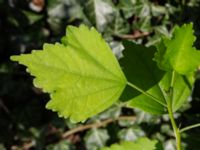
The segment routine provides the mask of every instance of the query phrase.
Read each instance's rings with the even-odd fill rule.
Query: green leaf
[[[121,142],[120,144],[114,144],[110,146],[112,147],[108,148],[104,148],[101,150],[156,150],[156,147],[157,141],[153,140],[149,140],[148,138],[139,138],[138,140],[134,142],[128,141]]]
[[[0,144],[0,149],[2,150],[6,150],[5,146],[1,143]]]
[[[51,99],[46,106],[47,108],[58,112],[59,116],[68,117],[75,122],[82,121],[104,110],[110,106],[118,99],[126,84],[126,80],[115,57],[106,42],[102,38],[100,34],[93,28],[89,29],[82,24],[79,28],[71,26],[67,27],[67,35],[65,39],[65,45],[59,44],[45,44],[42,51],[33,51],[32,54],[23,54],[20,56],[12,56],[11,59],[27,66],[30,73],[35,77],[34,82],[35,86],[41,88],[46,92],[50,93]]]
[[[145,136],[145,133],[139,126],[135,125],[130,125],[130,127],[124,128],[118,132],[118,138],[123,141],[133,141],[141,137]]]
[[[84,18],[88,25],[94,25],[97,29],[99,31],[103,33],[104,37],[110,38],[111,34],[114,35],[118,36],[122,34],[128,33],[130,30],[130,26],[128,22],[124,17],[122,14],[121,10],[116,7],[112,1],[113,0],[80,0],[81,5],[84,6],[83,9]]]
[[[85,20],[84,19],[83,14],[81,6],[77,0],[61,0],[57,1],[53,0],[48,0],[48,3],[45,4],[48,17],[47,21],[51,30],[53,35],[58,34],[60,35],[64,31],[65,27],[66,24],[70,24],[75,21],[81,19]]]
[[[134,7],[135,9],[134,4],[136,7],[135,1],[129,0],[125,0],[121,1],[118,1],[117,8],[121,10],[122,11],[125,18],[127,19],[133,16],[135,12],[134,11]]]
[[[55,144],[51,144],[46,147],[47,150],[74,150],[75,149],[73,145],[69,142],[66,140],[64,140],[60,142]]]
[[[89,150],[100,150],[98,149],[104,147],[109,138],[109,135],[106,129],[98,129],[94,128],[94,129],[89,130],[84,138],[85,144],[86,144],[86,148]]]
[[[122,94],[121,99],[123,101],[128,101],[128,106],[138,108],[143,110],[152,114],[162,114],[167,112],[166,107],[167,103],[166,102],[168,99],[167,94],[170,86],[171,80],[171,72],[164,72],[159,69],[154,61],[153,62],[154,52],[157,50],[153,47],[147,47],[133,43],[134,42],[125,41],[124,44],[125,50],[123,51],[124,57],[120,61],[120,63],[128,81],[129,86],[127,86]],[[172,105],[172,110],[174,111],[178,110],[191,94],[191,90],[192,86],[191,86],[194,82],[193,75],[183,76],[177,73],[174,80],[174,85]],[[144,93],[139,92],[141,89]]]
[[[133,21],[133,28],[137,30],[139,30],[145,32],[150,32],[152,31],[151,22],[151,17],[152,19],[151,12],[152,14],[151,9],[151,4],[146,0],[142,1],[140,1],[136,2],[134,9],[135,9],[134,12],[135,12],[134,15],[135,15],[140,19],[136,21]]]
[[[136,89],[132,88],[131,86],[127,86],[124,91],[121,97],[123,101],[131,100],[129,103],[130,106],[137,107],[148,112],[155,114],[161,114],[165,112],[165,111],[164,107],[165,103],[164,97],[158,83],[162,78],[164,74],[164,72],[159,69],[154,61],[152,61],[154,54],[156,50],[155,47],[148,47],[148,48],[144,46],[135,44],[135,43],[128,41],[124,41],[123,44],[125,48],[123,52],[124,57],[120,60],[120,63],[128,81],[135,86],[136,86],[144,91],[148,91],[147,93],[151,95],[153,95],[154,99],[153,99],[146,95],[142,94]]]
[[[114,20],[115,12],[114,6],[111,0],[81,0],[81,4],[85,7],[83,7],[83,11],[85,15],[91,23],[91,25],[95,25],[98,31],[102,32],[105,31],[105,30],[107,26],[112,24]]]
[[[175,76],[173,90],[172,108],[173,112],[177,111],[184,103],[191,94],[192,86],[195,80],[192,73],[187,76],[183,76],[179,74],[176,73]],[[166,99],[170,99],[168,98],[167,97],[167,93],[170,87],[171,79],[172,72],[167,72],[163,78],[159,83],[159,84],[161,88],[163,92],[164,91],[166,97],[164,98]]]
[[[33,24],[42,19],[44,17],[42,15],[36,14],[30,11],[22,11],[23,13],[23,15],[24,13],[29,21],[29,24]]]
[[[143,110],[152,114],[162,114],[167,112],[165,108],[166,108],[167,103],[166,102],[169,98],[167,95],[170,86],[171,78],[171,72],[167,72],[163,77],[158,84],[148,90],[147,93],[149,93],[154,97],[158,96],[159,95],[164,97],[164,105],[166,106],[160,105],[157,104],[155,100],[152,99],[143,94],[131,99],[128,103],[130,105],[128,106],[139,108]],[[175,81],[174,86],[173,92],[172,107],[173,112],[177,111],[184,103],[191,94],[192,86],[192,85],[194,82],[194,78],[192,75],[188,75],[188,77],[182,76],[178,74],[176,74],[174,81]],[[157,89],[158,86],[160,89],[160,91],[155,89]]]
[[[179,27],[177,26],[174,31],[173,35],[171,39],[164,38],[163,40],[158,47],[158,51],[156,55],[155,54],[155,59],[157,62],[159,67],[164,70],[168,71],[172,71],[173,70],[183,75],[186,75],[196,70],[200,64],[200,51],[198,51],[193,47],[194,41],[195,43],[196,38],[193,33],[193,25],[191,24],[184,24],[183,26]]]

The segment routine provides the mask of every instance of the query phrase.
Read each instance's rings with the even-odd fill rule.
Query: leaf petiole
[[[177,150],[181,150],[181,137],[179,127],[178,129],[174,118],[172,107],[173,95],[173,91],[175,80],[175,71],[172,71],[171,84],[170,82],[169,92],[169,96],[170,100],[169,98],[167,102],[167,107],[169,116],[172,126],[176,140],[176,146]]]
[[[200,123],[199,123],[185,127],[180,130],[180,134],[181,133],[194,128],[200,127]]]
[[[127,85],[128,85],[134,89],[140,92],[153,100],[162,105],[165,107],[167,107],[167,105],[166,104],[162,102],[158,99],[152,95],[143,90],[135,85],[127,81]]]
[[[168,108],[167,106],[169,116],[172,126],[176,140],[176,144],[177,150],[181,150],[181,138],[180,131],[177,127],[173,114],[171,107],[168,102]]]

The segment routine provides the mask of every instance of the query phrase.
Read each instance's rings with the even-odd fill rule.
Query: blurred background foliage
[[[175,150],[174,145],[173,134],[167,114],[162,117],[150,115],[135,109],[124,108],[124,104],[116,104],[104,112],[86,121],[85,123],[75,124],[70,123],[69,120],[58,118],[57,114],[45,109],[45,105],[49,99],[49,96],[33,86],[32,81],[33,78],[26,73],[24,67],[10,61],[9,56],[22,53],[30,53],[32,49],[42,49],[43,43],[48,42],[50,43],[59,42],[65,31],[67,25],[79,25],[83,23],[87,25],[96,27],[110,45],[117,57],[121,57],[121,51],[123,48],[121,41],[124,39],[132,40],[149,46],[157,43],[162,36],[170,36],[174,26],[189,22],[193,22],[197,39],[195,46],[200,50],[200,0],[45,0],[0,0],[0,150],[4,150],[8,149],[15,150],[64,150],[97,150],[101,147],[123,140],[135,140],[139,137],[146,136],[161,141],[160,146],[167,150]],[[200,115],[199,111],[200,105],[200,88],[199,73],[197,73],[197,80],[192,95],[188,98],[188,102],[176,115],[176,119],[180,122],[179,126],[183,127],[200,121]],[[194,129],[183,134],[183,145],[185,150],[199,150],[200,144],[200,129]]]

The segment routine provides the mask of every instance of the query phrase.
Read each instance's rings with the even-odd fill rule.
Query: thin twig
[[[164,106],[165,108],[166,106],[166,104],[162,102],[158,99],[152,95],[138,87],[130,82],[127,82],[127,86],[128,85],[134,89],[145,95],[153,100],[158,103]]]
[[[60,140],[63,140],[69,137],[69,136],[74,134],[80,132],[93,128],[99,128],[107,125],[116,121],[124,120],[131,121],[135,121],[136,117],[134,116],[119,116],[119,117],[115,119],[111,119],[111,118],[101,121],[89,124],[82,125],[72,129],[63,133],[61,137],[62,139]],[[24,150],[28,150],[34,146],[35,144],[34,142],[30,141],[31,142],[27,142],[22,145],[22,147],[19,147],[15,145],[14,147],[13,145],[11,149],[14,150],[20,149]]]
[[[181,133],[194,128],[200,127],[200,123],[199,123],[185,127],[180,130],[180,134]]]
[[[122,39],[136,39],[144,37],[150,35],[150,33],[148,32],[137,32],[134,34],[130,34],[118,35],[116,36]]]
[[[103,121],[93,123],[79,126],[68,131],[66,131],[63,135],[62,133],[62,138],[64,139],[73,134],[87,130],[91,128],[99,128],[107,125],[108,124],[112,123],[116,121],[125,120],[133,121],[135,120],[135,116],[121,116],[115,119],[112,119],[110,118]]]
[[[0,99],[0,108],[1,108],[8,114],[10,114],[10,112],[8,108],[6,106],[1,98]]]

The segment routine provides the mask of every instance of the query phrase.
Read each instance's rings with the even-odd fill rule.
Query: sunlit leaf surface
[[[34,51],[30,54],[23,54],[20,56],[14,56],[10,58],[28,67],[28,71],[35,77],[34,82],[35,86],[42,88],[46,92],[50,93],[51,99],[46,106],[47,108],[58,112],[60,116],[66,117],[70,117],[71,120],[76,122],[84,120],[102,111],[111,105],[117,100],[124,88],[126,83],[126,80],[115,57],[106,42],[102,38],[100,34],[93,28],[89,29],[82,24],[79,28],[70,26],[67,29],[67,35],[64,39],[65,46],[59,43],[53,44],[45,44],[42,51]]]

